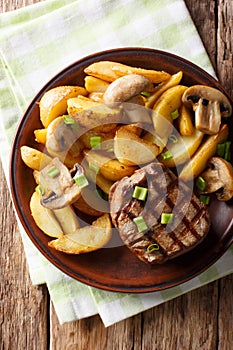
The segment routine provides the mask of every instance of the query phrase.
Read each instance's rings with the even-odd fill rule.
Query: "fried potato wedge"
[[[93,100],[79,96],[79,97],[69,99],[67,102],[68,104],[68,111],[69,115],[73,117],[83,127],[89,129],[94,129],[100,132],[109,132],[116,128],[116,123],[120,122],[121,116],[121,110],[117,108],[111,108],[101,103],[93,101]]]
[[[59,223],[62,228],[64,234],[69,234],[75,231],[80,227],[77,215],[76,214],[71,206],[66,206],[66,207],[59,209],[54,209],[53,212]]]
[[[146,163],[152,161],[157,157],[160,152],[160,148],[155,144],[149,141],[143,139],[139,137],[137,133],[131,132],[129,125],[120,127],[117,131],[114,140],[114,152],[118,160],[122,163],[127,166],[133,166]]]
[[[46,141],[47,130],[46,128],[44,129],[40,129],[34,130],[35,140],[39,143],[41,143],[45,145]]]
[[[172,131],[173,127],[173,123],[172,112],[180,108],[182,101],[181,99],[183,94],[187,87],[182,85],[177,85],[170,88],[163,93],[157,101],[153,108],[152,117],[153,122],[155,131],[158,136],[163,139],[169,136]]]
[[[22,146],[20,149],[21,153],[21,157],[25,164],[29,167],[34,170],[40,170],[47,166],[51,160],[51,157],[50,157],[44,153],[28,146]]]
[[[195,152],[198,148],[203,139],[204,133],[201,132],[195,129],[194,133],[192,135],[188,136],[183,136],[177,137],[176,142],[172,142],[168,143],[167,148],[171,153],[173,157],[169,159],[163,159],[163,154],[158,157],[159,161],[163,163],[165,166],[170,167],[175,167],[180,164],[182,164],[190,158]]]
[[[84,72],[89,75],[99,78],[108,82],[112,82],[118,78],[125,75],[132,74],[137,74],[142,75],[149,79],[153,83],[159,83],[166,80],[170,77],[170,74],[166,72],[146,69],[133,67],[123,64],[117,62],[109,61],[100,61],[95,63],[94,63],[84,69]]]
[[[151,83],[160,83],[170,78],[170,74],[164,71],[160,71],[133,67],[123,64],[117,63],[115,63],[112,68],[114,72],[116,72],[119,76],[123,76],[131,74],[136,74],[141,75],[145,77],[150,80]]]
[[[129,176],[133,174],[137,167],[135,166],[128,166],[121,163],[116,159],[111,159],[110,156],[106,155],[106,152],[84,150],[85,158],[87,162],[91,168],[95,167],[97,173],[99,172],[107,179],[114,182],[119,180],[125,176]]]
[[[185,165],[180,174],[180,179],[184,181],[190,181],[200,175],[207,165],[209,159],[216,154],[218,144],[227,140],[229,132],[229,127],[225,124],[223,124],[218,134],[208,136],[205,140],[200,146],[189,162]]]
[[[174,74],[167,80],[161,83],[157,86],[152,94],[146,99],[145,106],[148,108],[153,108],[154,105],[157,100],[162,94],[164,92],[168,89],[179,84],[183,76],[183,72],[181,71],[177,72],[179,73]]]
[[[111,237],[112,231],[112,227],[109,215],[108,214],[104,214],[92,223],[92,225],[86,226],[76,230],[74,233],[62,236],[57,239],[52,241],[48,243],[49,247],[50,247],[68,254],[81,254],[91,252],[97,250],[101,248],[107,244]]]
[[[182,104],[179,110],[179,116],[177,119],[177,124],[180,134],[184,136],[189,136],[193,134],[195,130],[195,128],[192,122],[192,111],[183,104]]]
[[[75,97],[79,95],[88,95],[86,89],[80,86],[58,86],[47,91],[42,97],[39,103],[40,113],[40,118],[42,123],[45,128],[49,125],[52,120],[61,115],[66,114],[67,106],[67,100],[70,98]]]
[[[108,82],[98,78],[91,76],[86,76],[84,80],[85,80],[85,87],[86,89],[89,93],[96,92],[104,93],[109,85],[109,83]]]
[[[41,205],[41,196],[36,192],[34,192],[31,197],[30,202],[30,208],[32,216],[37,226],[47,235],[51,237],[59,237],[63,235],[63,231],[52,210],[48,209]]]

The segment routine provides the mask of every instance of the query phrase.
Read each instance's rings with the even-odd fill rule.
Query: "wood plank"
[[[37,349],[38,344],[40,344],[40,349],[43,350],[47,349],[47,289],[43,286],[32,286],[25,257],[23,253],[23,247],[20,235],[13,211],[9,193],[6,189],[7,186],[5,180],[1,164],[0,165],[0,200],[1,206],[0,215],[1,233],[0,237],[1,255],[0,259],[1,273],[0,293],[1,307],[1,343],[1,349],[7,350],[30,349]]]

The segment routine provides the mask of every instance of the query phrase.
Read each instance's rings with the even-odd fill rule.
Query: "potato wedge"
[[[157,101],[153,108],[152,117],[153,122],[155,131],[158,136],[163,139],[168,137],[172,131],[173,127],[173,121],[171,113],[180,108],[182,102],[181,99],[183,94],[187,87],[182,85],[179,85],[172,87],[165,91],[160,97]]]
[[[40,170],[44,168],[51,160],[51,157],[50,157],[44,153],[28,146],[22,146],[20,149],[21,153],[21,157],[25,164],[29,167],[34,170]]]
[[[108,82],[98,78],[91,76],[86,76],[84,80],[85,80],[85,87],[86,89],[89,93],[96,92],[104,93],[109,85],[109,83]]]
[[[119,128],[114,139],[114,152],[118,160],[123,164],[127,166],[133,166],[153,161],[157,157],[160,152],[160,148],[155,144],[149,141],[145,140],[141,138],[135,133],[130,131],[127,124],[127,126],[123,126]]]
[[[180,164],[181,164],[190,159],[191,156],[195,153],[202,141],[204,135],[205,134],[195,129],[194,133],[193,134],[189,136],[185,136],[181,137],[177,136],[177,140],[174,144],[173,142],[168,143],[167,148],[171,153],[174,156],[170,159],[164,160],[161,154],[159,157],[159,161],[163,163],[165,166],[170,167],[175,167]]]
[[[146,99],[145,106],[148,108],[153,108],[153,107],[157,100],[162,94],[164,92],[168,89],[179,84],[183,76],[183,72],[181,71],[177,72],[179,73],[174,74],[167,80],[158,85],[155,89],[154,93]]]
[[[102,190],[107,194],[109,194],[111,186],[112,186],[114,182],[105,178],[100,172],[97,173],[93,170],[89,168],[88,164],[84,161],[81,163],[85,171],[85,173],[88,179],[95,184]]]
[[[180,134],[184,136],[188,136],[193,134],[195,130],[195,128],[192,122],[192,111],[183,104],[182,104],[179,110],[179,116],[177,119],[177,124]]]
[[[112,82],[118,78],[125,75],[132,74],[137,74],[142,75],[146,77],[153,83],[159,83],[166,80],[170,77],[170,74],[166,72],[146,69],[133,67],[123,64],[117,62],[109,61],[100,61],[95,63],[94,63],[84,69],[84,72],[89,75],[99,78],[108,82]]]
[[[64,234],[63,233],[62,228],[56,218],[52,210],[46,208],[42,206],[40,202],[41,198],[41,196],[36,192],[34,192],[31,197],[30,202],[30,208],[32,216],[37,226],[47,235],[51,237],[59,237]]]
[[[129,176],[133,174],[137,167],[135,166],[127,166],[121,163],[116,159],[111,159],[110,156],[106,155],[106,152],[84,150],[85,158],[90,167],[96,167],[96,171],[99,172],[98,171],[107,179],[114,182],[119,180],[125,176]]]
[[[211,135],[207,137],[205,141],[204,141],[196,152],[191,159],[191,161],[186,164],[182,170],[180,174],[180,179],[184,181],[190,181],[200,175],[205,168],[206,168],[208,160],[213,156],[216,154],[218,144],[227,140],[229,132],[229,127],[225,124],[224,123],[217,135]]]
[[[69,234],[75,231],[80,227],[79,223],[78,218],[73,209],[71,206],[66,206],[66,207],[59,209],[54,209],[53,212],[59,223],[62,228],[64,234]]]
[[[108,243],[111,237],[112,231],[110,218],[108,214],[104,214],[96,220],[90,226],[86,226],[76,230],[73,234],[64,235],[55,240],[52,240],[48,245],[50,247],[68,254],[79,254],[91,252],[97,250],[101,248]]]
[[[68,105],[68,113],[76,119],[82,127],[89,129],[94,129],[100,132],[109,132],[116,128],[116,123],[120,122],[122,113],[120,109],[116,108],[111,108],[101,103],[99,103],[87,98],[85,98],[81,97],[72,98],[67,101]]]
[[[34,130],[35,140],[39,143],[41,143],[45,145],[46,141],[47,129],[36,129],[38,130]]]
[[[117,75],[122,76],[123,76],[131,74],[136,74],[141,75],[147,78],[152,82],[150,83],[160,83],[170,78],[171,75],[167,72],[141,68],[133,67],[124,64],[116,63],[115,63],[112,68],[113,71],[117,73]]]
[[[39,103],[40,113],[40,118],[42,123],[45,128],[49,125],[52,120],[61,115],[66,114],[67,106],[67,100],[70,98],[75,97],[79,95],[87,95],[87,92],[85,88],[78,86],[58,86],[47,91],[42,97]]]

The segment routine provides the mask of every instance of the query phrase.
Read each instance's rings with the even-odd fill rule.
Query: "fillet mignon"
[[[112,186],[109,197],[110,203],[110,212],[113,223],[118,230],[122,240],[125,244],[138,258],[147,263],[162,263],[169,259],[174,258],[188,251],[201,242],[208,232],[210,224],[208,211],[205,204],[201,203],[191,188],[177,178],[173,172],[160,163],[154,162],[138,170],[130,177],[125,177]],[[146,187],[148,191],[146,200],[144,201],[133,198],[133,193],[135,186]],[[140,216],[142,217],[148,229],[140,233],[133,219]],[[173,213],[173,219],[171,224],[161,224],[161,217],[162,213]],[[158,249],[151,252],[149,248],[153,243]]]

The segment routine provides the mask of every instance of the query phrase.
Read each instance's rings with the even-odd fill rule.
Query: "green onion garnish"
[[[44,194],[44,190],[41,185],[38,185],[35,189],[36,192],[41,196],[45,195]]]
[[[148,228],[142,216],[140,216],[133,219],[133,220],[137,227],[138,231],[138,232],[142,232],[147,230]]]
[[[88,163],[90,169],[95,171],[96,174],[100,173],[99,172],[99,167],[93,163],[91,162]]]
[[[177,119],[179,116],[179,112],[177,108],[176,111],[175,109],[172,113],[171,111],[171,116],[173,120]]]
[[[220,142],[217,146],[217,156],[222,157],[224,157],[225,153],[225,142],[221,143]]]
[[[60,173],[60,170],[54,166],[53,166],[47,170],[47,175],[52,178],[53,178],[57,177]]]
[[[173,156],[171,152],[171,150],[170,152],[169,150],[165,152],[160,155],[162,156],[164,160],[168,160],[173,158]]]
[[[91,148],[96,149],[100,149],[101,147],[101,137],[99,136],[93,136],[91,137],[90,138],[90,142]]]
[[[64,123],[68,126],[69,126],[73,127],[71,128],[77,131],[79,128],[79,126],[75,119],[74,119],[69,115],[64,115],[63,118]]]
[[[89,184],[87,179],[85,175],[83,174],[77,174],[79,175],[75,175],[74,178],[73,178],[76,183],[80,189],[84,188],[85,187],[89,185],[87,184]]]
[[[171,134],[168,139],[170,140],[168,141],[171,141],[173,143],[177,143],[178,142],[178,138],[173,134]]]
[[[225,144],[225,150],[224,159],[228,161],[231,159],[230,146],[231,148],[231,141],[226,141]]]
[[[174,215],[173,213],[162,213],[161,216],[161,224],[168,224],[172,223]]]
[[[142,91],[144,92],[141,92],[141,95],[145,97],[150,97],[151,95],[151,93],[146,91]]]
[[[206,181],[200,176],[198,176],[196,180],[196,185],[199,190],[204,191],[206,188]]]
[[[135,198],[139,200],[145,201],[148,191],[148,189],[143,187],[137,186],[136,186],[133,193],[133,198]]]
[[[201,202],[207,205],[209,205],[210,201],[210,196],[206,195],[200,195],[199,198]]]
[[[160,248],[158,244],[152,244],[147,247],[147,252],[150,253],[155,252],[153,251],[158,251]]]

